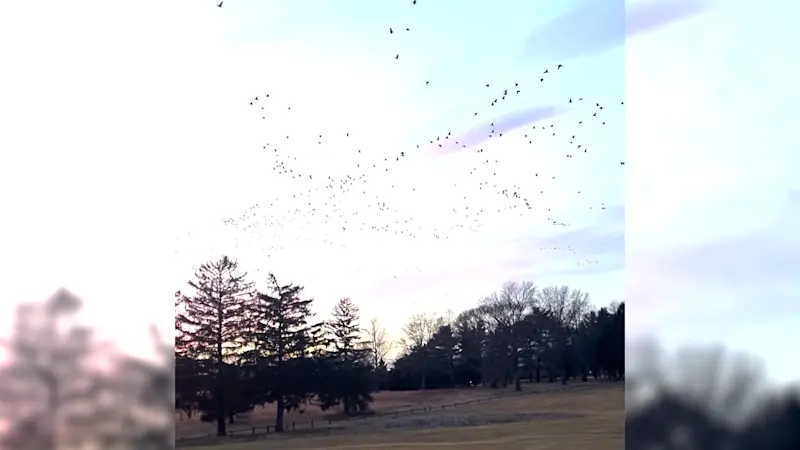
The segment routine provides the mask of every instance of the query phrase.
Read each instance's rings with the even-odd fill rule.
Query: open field
[[[370,408],[377,414],[399,411],[407,411],[413,408],[421,409],[427,406],[437,408],[444,404],[462,403],[474,400],[510,394],[514,394],[513,387],[492,389],[484,387],[430,390],[420,391],[386,391],[373,393],[374,401]],[[228,425],[228,430],[239,430],[273,425],[275,421],[275,405],[266,405],[266,408],[258,407],[249,414],[238,416],[235,423]],[[217,424],[201,422],[195,415],[190,419],[181,414],[176,415],[176,437],[214,436]],[[344,418],[339,409],[323,411],[313,406],[308,406],[303,413],[296,411],[285,412],[284,423],[291,427],[292,422],[305,423],[312,420],[320,422],[341,420]],[[523,383],[523,393],[548,391],[563,388],[559,383],[543,383]],[[587,384],[607,384],[607,381],[592,381],[576,384],[576,386]]]
[[[262,436],[248,442],[238,439],[224,438],[214,439],[205,446],[193,446],[193,450],[252,450],[270,448],[293,450],[332,449],[392,449],[397,450],[447,447],[472,450],[502,448],[509,450],[522,449],[536,450],[573,448],[618,449],[623,445],[624,392],[622,383],[596,382],[564,390],[535,394],[512,395],[489,402],[475,403],[407,415],[378,417],[344,422],[333,422],[334,426],[299,430],[278,435]],[[444,403],[458,396],[474,395],[462,391],[483,391],[485,396],[498,390],[471,389],[451,392],[450,398],[442,391],[432,391]],[[388,401],[399,394],[409,397],[418,396],[431,403],[428,393],[386,393]],[[412,404],[397,397],[394,403],[406,405]],[[529,393],[536,385],[527,385]]]

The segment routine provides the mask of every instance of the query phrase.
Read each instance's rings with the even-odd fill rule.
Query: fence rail
[[[555,387],[541,390],[515,392],[511,392],[457,402],[438,405],[430,405],[414,408],[354,416],[341,419],[313,419],[306,421],[293,421],[284,423],[284,430],[293,431],[299,429],[331,429],[341,424],[383,418],[395,418],[420,413],[424,413],[471,404],[486,403],[505,398],[532,395],[591,387],[610,384],[610,382],[599,382],[581,383]],[[219,437],[212,433],[187,437],[176,437],[176,444],[185,444],[212,439],[255,437],[273,434],[275,429],[274,424],[235,429],[228,429],[226,436]]]

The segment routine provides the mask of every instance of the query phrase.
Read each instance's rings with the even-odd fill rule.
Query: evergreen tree
[[[326,409],[338,404],[342,404],[344,413],[349,414],[356,410],[364,411],[372,400],[370,391],[373,386],[372,379],[372,368],[370,362],[370,349],[366,342],[362,341],[360,335],[358,308],[350,298],[341,298],[332,310],[333,319],[326,325],[331,337],[332,350],[327,360],[328,364],[325,378],[320,381],[325,388],[322,392],[318,392],[321,407]]]
[[[246,274],[238,274],[238,262],[224,255],[219,260],[202,264],[196,271],[194,279],[187,284],[195,291],[194,296],[178,295],[179,299],[176,312],[176,325],[177,329],[176,348],[183,356],[194,359],[198,365],[204,366],[202,384],[197,390],[204,395],[197,400],[206,420],[215,420],[217,424],[217,435],[222,436],[226,434],[226,419],[229,415],[227,410],[230,402],[225,399],[228,374],[228,363],[237,359],[245,342],[244,327],[246,316],[246,302],[252,296],[253,285],[245,280]]]
[[[255,402],[262,404],[267,403],[276,403],[276,416],[275,429],[278,433],[284,430],[283,425],[284,412],[298,408],[311,398],[314,378],[309,371],[314,361],[308,357],[318,344],[319,326],[310,324],[312,299],[305,300],[300,297],[303,290],[303,286],[279,284],[275,276],[270,273],[268,277],[269,293],[258,292],[253,303],[249,309],[248,341],[253,348],[244,355],[254,369],[255,376],[251,390]]]

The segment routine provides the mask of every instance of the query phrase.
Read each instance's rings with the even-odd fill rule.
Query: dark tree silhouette
[[[587,382],[589,377],[617,380],[624,378],[624,303],[617,303],[596,310],[591,307],[586,293],[563,286],[538,289],[530,282],[508,282],[498,292],[483,298],[475,308],[462,312],[447,326],[447,320],[423,314],[415,314],[406,326],[406,347],[387,376],[387,389],[419,389],[423,387],[439,388],[474,385],[480,383],[494,387],[514,384],[515,389],[521,390],[523,377],[539,383],[543,376],[550,382],[560,379],[562,383],[577,378]],[[424,384],[418,376],[424,372]]]
[[[245,357],[255,369],[256,376],[253,382],[253,400],[258,403],[276,403],[275,431],[280,432],[284,429],[283,417],[285,411],[297,408],[309,400],[313,392],[313,360],[307,358],[309,351],[320,345],[319,338],[320,324],[310,324],[312,299],[300,299],[304,287],[291,284],[282,286],[273,274],[269,274],[268,279],[270,293],[259,292],[249,307],[248,335],[247,340],[253,349],[245,353]]]
[[[176,313],[176,349],[180,355],[192,358],[195,366],[205,376],[194,379],[205,383],[196,390],[204,394],[198,396],[198,405],[204,414],[200,418],[217,421],[217,435],[226,436],[226,419],[229,415],[230,402],[226,397],[226,383],[230,382],[228,364],[238,358],[245,341],[245,326],[247,301],[252,297],[253,285],[245,280],[246,274],[238,274],[238,262],[223,255],[219,260],[202,264],[195,273],[195,279],[187,283],[195,292],[194,296],[179,295],[179,304]]]
[[[350,414],[356,410],[363,412],[372,400],[370,390],[373,386],[370,359],[371,350],[366,342],[361,339],[358,308],[351,299],[345,297],[339,300],[332,310],[333,319],[327,324],[327,329],[331,337],[330,341],[332,349],[327,355],[327,369],[325,376],[321,376],[317,382],[327,386],[326,395],[320,395],[321,406],[326,409],[338,404],[342,404],[344,414]]]

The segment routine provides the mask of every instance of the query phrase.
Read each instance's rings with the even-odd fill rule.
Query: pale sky
[[[789,280],[792,236],[780,234],[798,222],[789,200],[791,164],[787,114],[775,113],[793,105],[790,83],[798,69],[780,59],[793,45],[776,37],[779,27],[759,28],[744,19],[773,11],[749,11],[740,0],[704,11],[686,2],[619,3],[432,1],[272,2],[229,0],[220,9],[212,1],[63,2],[30,0],[8,4],[0,21],[4,81],[0,89],[2,209],[6,222],[0,243],[8,309],[17,301],[42,299],[62,285],[82,296],[99,328],[129,349],[145,342],[147,322],[172,329],[172,292],[185,287],[194,265],[225,253],[236,257],[260,282],[267,271],[305,286],[323,317],[338,298],[349,295],[361,308],[364,321],[377,315],[395,336],[410,313],[466,309],[510,279],[530,279],[541,286],[564,284],[589,292],[597,305],[629,299],[629,333],[653,330],[669,340],[736,338],[739,345],[758,349],[752,306],[758,298],[759,321],[797,319],[796,289]],[[340,179],[366,173],[365,194],[345,197],[336,206],[345,217],[355,213],[370,227],[408,220],[418,227],[414,238],[362,231],[353,223],[293,220],[282,212],[315,206],[318,216],[334,212],[319,195],[308,200],[299,193],[324,186],[326,176]],[[477,185],[492,180],[529,198],[532,209],[491,212],[515,204]],[[223,218],[239,216],[256,204],[257,229],[247,233],[218,225]],[[274,172],[275,148],[295,158],[284,165],[313,179],[295,180]],[[477,232],[462,229],[464,207],[484,211]],[[695,333],[701,304],[712,304],[713,325]],[[427,142],[448,133],[468,146],[438,149]],[[384,173],[380,164],[402,151],[407,155]],[[392,206],[391,212],[376,212],[363,197]],[[785,262],[785,271],[763,269],[768,258]],[[775,240],[769,245],[753,245],[755,235]],[[494,106],[489,105],[506,89],[512,92]],[[747,288],[732,287],[748,276]]]

